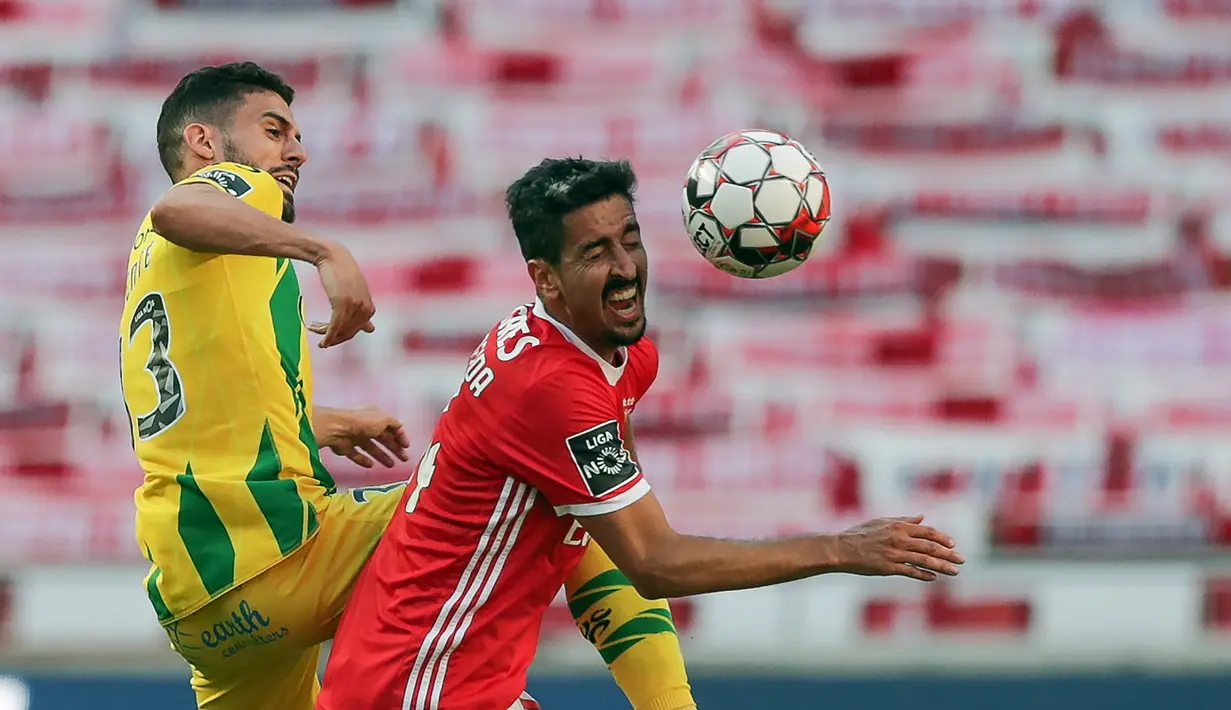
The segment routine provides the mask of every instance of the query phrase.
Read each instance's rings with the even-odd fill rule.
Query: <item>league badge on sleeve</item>
[[[591,495],[599,497],[617,488],[637,475],[639,470],[621,437],[618,422],[611,420],[565,439],[570,454]]]
[[[236,173],[219,168],[215,168],[199,173],[199,177],[216,183],[235,198],[242,198],[252,190],[252,186],[243,178]]]

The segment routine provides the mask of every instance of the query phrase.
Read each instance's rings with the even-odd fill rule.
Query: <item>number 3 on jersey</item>
[[[159,402],[154,409],[137,417],[137,432],[140,440],[148,440],[168,429],[182,418],[186,410],[182,381],[177,369],[168,357],[171,341],[171,331],[163,295],[157,291],[144,296],[135,309],[128,330],[128,344],[130,348],[135,335],[148,323],[151,329],[151,350],[144,369],[154,378]]]
[[[413,513],[417,507],[421,494],[431,483],[436,466],[436,460],[441,444],[437,442],[432,444],[425,452],[418,465],[412,481],[408,482],[411,487],[411,491],[408,497],[405,509],[406,514]]]

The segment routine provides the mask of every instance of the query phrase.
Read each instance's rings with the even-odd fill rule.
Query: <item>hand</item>
[[[947,535],[929,526],[921,525],[924,515],[909,517],[879,518],[852,528],[838,535],[839,569],[845,572],[867,576],[904,576],[923,581],[934,581],[938,574],[957,576],[958,566],[964,563],[964,557],[954,549],[954,541]]]
[[[334,453],[347,458],[361,467],[370,468],[374,466],[373,459],[388,469],[395,466],[394,456],[404,462],[409,460],[408,450],[409,442],[403,426],[397,419],[373,406],[357,409],[330,409],[318,408],[317,417],[320,421],[320,427],[313,426],[318,430],[318,444],[323,448],[327,447]]]
[[[316,263],[320,280],[331,306],[331,318],[328,324],[314,322],[309,328],[310,332],[325,336],[318,345],[323,349],[351,340],[360,330],[370,333],[375,330],[370,318],[375,314],[375,307],[367,282],[353,256],[344,246],[334,243],[329,246],[325,257]]]

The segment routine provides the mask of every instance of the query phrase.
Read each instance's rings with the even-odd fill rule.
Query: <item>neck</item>
[[[542,300],[544,310],[556,321],[567,328],[601,358],[612,365],[618,365],[617,358],[619,347],[608,343],[596,343],[575,328],[570,318],[561,315],[567,313],[567,309],[563,307],[557,307]]]

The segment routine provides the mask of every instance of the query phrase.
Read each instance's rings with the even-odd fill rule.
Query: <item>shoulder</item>
[[[639,397],[647,391],[657,378],[659,367],[659,352],[656,346],[649,337],[644,337],[636,343],[628,347],[627,354],[626,376],[630,378],[632,388],[637,392]]]
[[[275,179],[268,173],[253,167],[235,163],[224,162],[206,167],[179,182],[176,186],[195,184],[209,184],[248,204],[276,217],[281,217],[283,200],[281,188]]]
[[[602,397],[606,383],[601,372],[587,356],[570,343],[549,320],[535,316],[532,305],[526,304],[519,307],[493,327],[476,355],[482,354],[487,366],[493,369],[496,381],[506,380],[505,394],[525,408],[545,405],[550,401],[564,403],[569,399],[592,395]]]
[[[657,347],[649,337],[643,337],[634,344],[627,347],[628,367],[640,370],[648,370],[657,374],[659,362],[659,352]]]
[[[574,388],[600,390],[604,381],[600,371],[589,358],[567,339],[553,323],[534,314],[532,306],[520,306],[512,317],[501,322],[493,332],[495,343],[493,349],[498,359],[503,359],[507,353],[519,360],[515,368],[520,371],[525,388],[531,392],[549,392]]]
[[[176,185],[207,183],[215,186],[238,198],[243,198],[253,191],[265,188],[277,189],[277,183],[271,175],[259,169],[235,163],[224,162],[209,166],[198,171],[181,181]]]
[[[566,348],[561,348],[557,338],[532,314],[530,305],[523,305],[495,324],[472,351],[467,362],[461,391],[469,393],[474,405],[481,408],[506,411],[510,409],[521,410],[530,397],[559,376],[572,380],[581,370]]]

